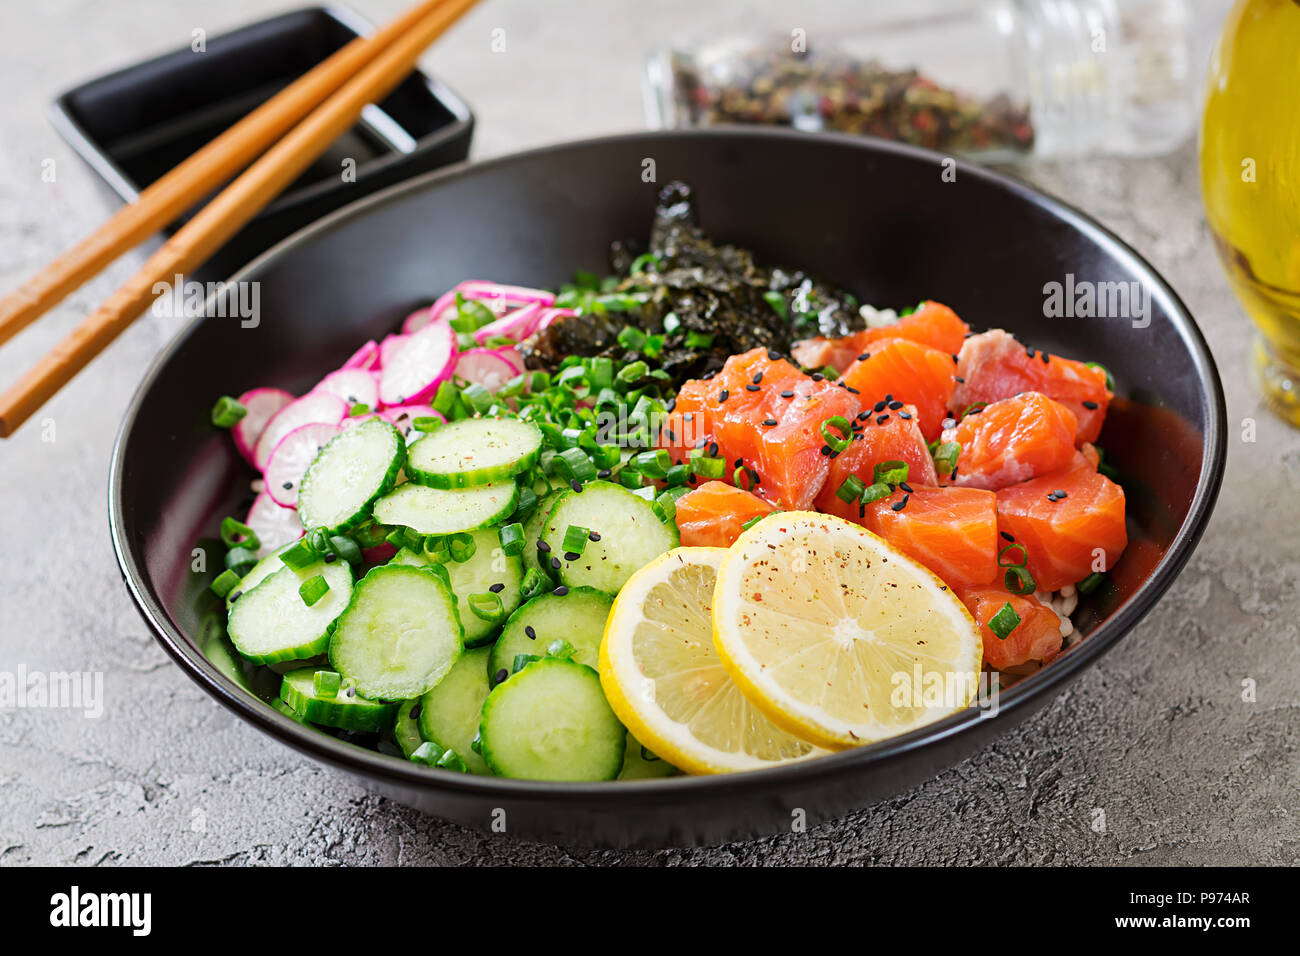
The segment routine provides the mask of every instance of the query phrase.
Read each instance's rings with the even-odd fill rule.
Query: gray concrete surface
[[[1300,436],[1261,410],[1244,374],[1249,325],[1227,288],[1207,237],[1191,148],[1167,159],[1149,162],[1107,160],[1030,169],[1030,178],[1092,212],[1144,252],[1173,283],[1202,324],[1224,376],[1231,438],[1224,496],[1203,543],[1167,599],[1118,649],[1035,718],[968,761],[901,796],[808,832],[719,848],[648,853],[577,851],[522,844],[422,817],[272,743],[213,703],[171,664],[139,621],[119,580],[107,538],[104,486],[111,441],[129,394],[166,333],[155,318],[140,321],[43,413],[55,431],[30,426],[0,448],[4,558],[0,565],[0,671],[85,669],[104,673],[104,715],[94,720],[69,710],[0,710],[0,864],[616,863],[643,864],[893,863],[1288,864],[1300,863],[1300,696],[1300,543]],[[476,155],[640,125],[639,63],[647,46],[682,39],[682,23],[703,34],[764,16],[784,24],[781,3],[703,4],[682,0],[634,6],[652,17],[614,14],[632,6],[589,0],[559,3],[488,0],[426,57],[480,112]],[[138,57],[185,44],[196,26],[215,32],[280,6],[255,0],[46,0],[7,8],[0,40],[0,286],[7,289],[95,224],[106,211],[93,181],[44,120],[44,104],[58,89]],[[0,380],[9,381],[108,293],[140,260],[130,257],[0,352]],[[376,20],[397,10],[398,0],[356,0]],[[488,53],[489,32],[506,28],[507,54]],[[1244,680],[1256,682],[1255,701],[1243,701]],[[53,183],[40,176],[46,159],[56,164]],[[1253,421],[1256,441],[1242,440]]]

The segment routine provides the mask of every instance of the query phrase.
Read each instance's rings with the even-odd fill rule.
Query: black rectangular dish
[[[368,23],[346,7],[332,5],[291,12],[205,40],[202,52],[186,48],[84,83],[58,97],[52,105],[52,122],[63,137],[123,202],[133,202],[144,188],[293,81],[359,35],[371,32]],[[437,80],[416,71],[380,103],[368,107],[360,122],[314,163],[295,184],[253,220],[200,270],[202,275],[222,279],[246,261],[298,229],[341,206],[415,175],[467,158],[475,119],[466,103]]]

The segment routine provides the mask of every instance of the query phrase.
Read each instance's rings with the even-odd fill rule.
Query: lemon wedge
[[[710,610],[719,565],[728,552],[719,548],[679,548],[669,551],[635,573],[620,590],[607,621],[599,656],[599,673],[603,689],[614,712],[637,739],[658,756],[688,773],[704,774],[753,770],[825,752],[779,729],[751,704],[727,675],[715,651]]]
[[[747,530],[721,557],[713,602],[714,640],[721,662],[743,693],[778,726],[821,747],[840,749],[896,736],[965,708],[977,691],[983,645],[977,626],[964,605],[938,577],[870,532],[839,518],[810,512],[785,512],[768,516]]]

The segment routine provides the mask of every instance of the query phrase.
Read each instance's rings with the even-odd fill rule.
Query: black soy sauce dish
[[[57,130],[121,202],[133,202],[143,189],[244,116],[353,39],[372,31],[366,21],[344,6],[332,5],[287,13],[225,34],[203,38],[203,51],[186,48],[84,83],[56,98],[50,117]],[[368,107],[357,125],[330,147],[285,193],[258,215],[196,274],[202,278],[221,279],[291,233],[348,203],[419,174],[466,159],[475,125],[469,106],[439,81],[416,71],[383,100]]]
[[[130,405],[115,446],[110,483],[111,528],[115,549],[131,595],[163,647],[208,694],[272,737],[354,776],[398,801],[467,825],[488,828],[503,809],[512,836],[569,844],[652,846],[720,843],[788,829],[796,807],[813,823],[896,794],[965,758],[1039,709],[1129,632],[1171,584],[1197,543],[1219,488],[1225,452],[1225,403],[1213,361],[1190,315],[1168,284],[1133,250],[1087,216],[1020,183],[972,166],[959,165],[957,182],[940,184],[940,155],[871,139],[737,128],[629,135],[555,146],[421,178],[355,204],[290,238],[251,264],[236,278],[261,282],[264,319],[255,329],[221,318],[199,318],[157,359]],[[601,784],[535,783],[430,770],[303,726],[269,707],[274,688],[249,686],[223,638],[220,603],[189,565],[195,542],[247,503],[250,474],[226,434],[208,423],[213,397],[266,383],[303,391],[365,340],[389,332],[409,309],[471,275],[553,288],[578,269],[601,271],[610,240],[645,237],[659,186],[641,179],[646,157],[653,158],[659,184],[678,178],[693,185],[707,234],[752,248],[764,261],[808,267],[872,304],[897,306],[927,295],[952,304],[974,328],[1003,327],[1040,347],[1103,362],[1116,376],[1116,395],[1101,440],[1128,493],[1130,544],[1104,590],[1085,599],[1074,621],[1085,637],[1048,666],[1002,691],[994,717],[973,708],[898,738],[798,764],[750,773]],[[1140,282],[1150,293],[1149,325],[1116,319],[1046,319],[1043,286],[1069,274],[1095,281]],[[446,228],[472,220],[473,230]]]

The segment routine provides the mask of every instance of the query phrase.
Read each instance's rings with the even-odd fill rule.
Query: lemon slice
[[[712,638],[711,605],[718,565],[727,552],[719,548],[679,548],[669,551],[635,573],[619,592],[607,622],[598,660],[601,683],[611,707],[636,738],[659,757],[687,772],[703,774],[759,769],[825,752],[779,729],[745,698],[723,669]]]
[[[779,726],[821,746],[840,749],[896,736],[965,708],[976,693],[982,653],[981,635],[967,609],[934,574],[861,527],[831,516],[807,512],[788,512],[771,515],[747,530],[726,553],[719,567],[713,614],[715,644],[725,668],[746,695]]]

